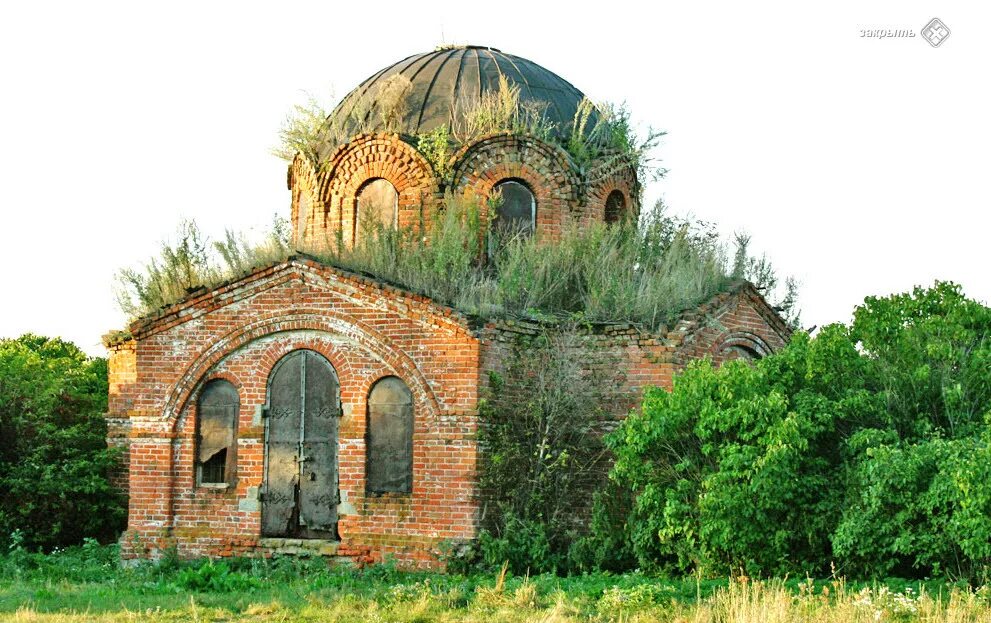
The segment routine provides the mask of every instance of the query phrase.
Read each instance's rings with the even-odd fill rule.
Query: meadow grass
[[[503,621],[514,622],[746,622],[991,621],[991,603],[987,591],[939,581],[917,582],[890,580],[880,583],[847,583],[841,580],[667,579],[639,573],[616,575],[600,573],[568,577],[545,575],[513,578],[503,571],[462,575],[401,571],[389,563],[362,570],[328,567],[322,561],[292,558],[178,562],[174,560],[121,569],[115,548],[90,545],[45,556],[18,551],[0,558],[0,621],[40,622],[123,621],[394,621],[407,623],[433,621],[462,622]]]

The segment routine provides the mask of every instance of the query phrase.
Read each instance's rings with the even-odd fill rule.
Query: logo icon
[[[939,47],[950,34],[949,28],[939,19],[934,17],[921,31],[921,36],[934,47]]]

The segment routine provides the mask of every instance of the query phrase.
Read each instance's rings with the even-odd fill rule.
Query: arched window
[[[233,481],[236,435],[236,426],[239,409],[239,399],[237,389],[229,382],[222,379],[214,379],[206,383],[199,397],[197,405],[197,434],[196,471],[199,484],[229,484]]]
[[[624,194],[619,190],[613,190],[608,196],[606,200],[604,214],[605,222],[610,224],[618,222],[624,218],[626,211],[626,200]]]
[[[413,443],[413,412],[412,395],[406,384],[398,377],[390,376],[377,381],[370,391],[368,400],[366,490],[370,493],[410,493],[412,489]]]
[[[495,214],[492,219],[490,240],[497,246],[500,242],[519,236],[530,236],[534,232],[536,224],[536,203],[534,195],[529,188],[519,181],[510,179],[499,182],[493,189],[497,199]],[[494,250],[490,245],[490,251]]]
[[[737,332],[727,335],[714,349],[716,360],[722,362],[739,359],[753,361],[763,358],[772,352],[767,343],[758,335],[747,332]]]
[[[720,354],[724,362],[739,359],[747,361],[753,361],[763,358],[755,350],[744,345],[732,345],[724,348],[720,350]]]
[[[367,232],[374,232],[380,227],[385,230],[396,228],[398,223],[398,193],[393,185],[387,180],[380,178],[376,178],[364,184],[357,194],[356,236],[360,237]]]

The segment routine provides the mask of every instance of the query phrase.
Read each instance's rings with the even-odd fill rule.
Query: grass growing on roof
[[[697,306],[748,274],[748,255],[733,252],[711,224],[670,216],[659,204],[642,216],[639,225],[631,222],[566,229],[555,244],[544,244],[540,237],[515,237],[491,246],[483,228],[481,201],[475,197],[449,195],[427,227],[367,230],[353,248],[336,241],[312,253],[328,265],[368,275],[427,296],[466,313],[486,318],[515,317],[557,318],[595,322],[629,322],[654,330],[670,322],[683,310]],[[175,242],[163,243],[161,254],[141,268],[122,270],[118,276],[121,309],[136,318],[180,300],[199,287],[209,288],[249,273],[254,268],[270,265],[293,254],[285,221],[277,220],[273,231],[256,241],[228,230],[223,240],[211,244],[193,223],[184,223]],[[774,274],[763,261],[761,278]]]

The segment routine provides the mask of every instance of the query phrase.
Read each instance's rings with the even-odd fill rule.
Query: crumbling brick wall
[[[126,431],[129,449],[129,526],[122,540],[124,558],[160,555],[164,549],[175,546],[182,557],[269,553],[286,543],[260,538],[259,490],[263,484],[265,453],[262,413],[270,370],[283,355],[295,349],[312,349],[331,362],[339,378],[342,409],[338,441],[340,494],[337,555],[362,560],[379,559],[388,554],[410,564],[431,564],[444,541],[469,539],[475,534],[476,516],[474,431],[476,426],[478,342],[464,318],[423,298],[304,259],[295,259],[169,308],[164,313],[131,326],[133,337],[113,346],[110,421],[127,421],[127,428],[115,426],[115,436]],[[366,400],[371,383],[388,374],[404,379],[414,395],[414,485],[411,494],[366,495],[364,487]],[[241,404],[237,420],[236,478],[226,487],[198,486],[195,477],[196,399],[206,380],[222,378],[236,386]]]
[[[131,326],[131,336],[110,339],[110,443],[126,448],[128,461],[129,523],[121,544],[123,558],[155,557],[173,546],[184,557],[310,551],[367,562],[391,555],[408,564],[436,566],[445,543],[469,540],[477,535],[482,500],[478,490],[478,404],[492,371],[504,370],[514,348],[550,327],[536,322],[500,321],[482,325],[426,298],[302,258],[295,258],[176,304]],[[272,369],[283,356],[298,349],[313,350],[331,363],[338,377],[342,410],[338,437],[339,543],[261,537],[262,492],[266,457],[264,412]],[[717,361],[781,347],[789,335],[786,327],[753,287],[745,284],[680,317],[670,330],[646,332],[631,325],[608,324],[574,329],[570,355],[613,397],[609,430],[638,405],[646,386],[671,387],[673,376],[692,359],[708,355]],[[365,488],[367,399],[373,382],[390,374],[401,378],[411,390],[414,408],[412,492],[369,495]],[[196,483],[196,401],[206,381],[223,378],[237,389],[236,474],[227,485],[211,487]]]

